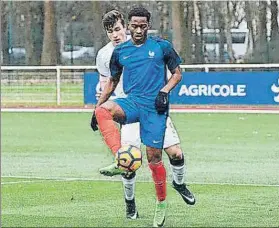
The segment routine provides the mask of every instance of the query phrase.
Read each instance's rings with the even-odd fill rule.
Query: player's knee
[[[98,123],[103,120],[106,119],[112,119],[112,116],[110,112],[105,108],[101,106],[99,108],[98,106],[95,110],[96,120],[97,118]]]
[[[184,164],[184,156],[182,152],[182,155],[179,157],[177,157],[173,158],[169,157],[170,163],[171,165],[176,166],[183,166]]]
[[[148,161],[148,163],[150,163],[154,164],[159,162],[162,161],[162,157],[154,156],[152,157],[151,157],[147,159]]]
[[[105,111],[107,111],[102,107],[97,107],[95,110],[95,114],[97,119],[101,117],[99,116],[102,116],[104,112]]]
[[[183,152],[182,151],[178,151],[171,156],[170,157],[174,160],[181,160],[183,157]]]
[[[183,152],[179,144],[175,145],[174,145],[167,148],[165,148],[165,151],[168,155],[170,159],[177,160],[181,160],[183,157]]]
[[[146,153],[147,151],[147,159],[149,163],[157,163],[161,161],[162,161],[162,151],[160,149],[152,148],[148,147]]]

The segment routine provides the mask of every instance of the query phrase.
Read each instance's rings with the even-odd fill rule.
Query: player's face
[[[116,46],[121,43],[125,41],[126,41],[126,28],[124,28],[121,22],[121,20],[118,20],[114,25],[114,26],[106,30],[107,35],[110,40],[113,44],[115,46]]]
[[[128,30],[129,29],[131,33],[131,37],[135,44],[141,44],[145,42],[147,35],[148,30],[149,28],[149,24],[146,17],[132,16],[128,26]]]

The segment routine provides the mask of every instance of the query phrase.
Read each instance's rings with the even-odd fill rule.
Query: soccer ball
[[[118,150],[116,154],[115,159],[116,162],[118,167],[122,170],[130,172],[133,172],[139,169],[142,164],[142,154],[140,149],[134,146],[130,145],[124,145]]]

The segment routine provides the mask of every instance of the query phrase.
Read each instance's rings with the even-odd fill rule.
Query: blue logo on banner
[[[173,104],[207,104],[242,105],[270,105],[279,104],[279,72],[208,72],[210,73],[202,72],[184,72],[182,81],[173,89],[170,95],[170,102]],[[101,91],[98,82],[98,73],[87,72],[84,76],[84,104],[94,104],[97,102],[96,93]]]
[[[275,92],[273,93],[278,94],[274,96],[274,101],[278,103],[279,103],[279,77],[278,79],[278,83],[277,84],[273,84],[271,87],[272,92]]]

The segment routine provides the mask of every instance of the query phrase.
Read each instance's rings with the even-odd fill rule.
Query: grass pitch
[[[107,178],[98,174],[98,169],[110,163],[112,159],[98,132],[93,133],[89,127],[90,113],[2,113],[2,177],[1,181],[2,193],[2,226],[9,227],[147,227],[152,225],[155,202],[155,192],[145,157],[143,167],[138,171],[136,189],[136,200],[140,216],[138,220],[134,221],[126,220],[122,186],[119,177]],[[183,149],[186,155],[187,173],[187,183],[196,196],[198,203],[194,206],[187,206],[176,192],[168,185],[168,210],[166,227],[279,227],[279,165],[279,115],[235,114],[172,114],[173,120],[180,135]],[[168,169],[168,183],[172,182],[171,175]],[[165,164],[167,164],[167,157],[164,153]]]
[[[47,105],[57,105],[56,83],[49,84],[51,83],[42,84],[44,83],[38,84],[29,85],[23,84],[12,84],[14,85],[1,84],[1,101],[2,105],[8,106],[15,105],[20,105],[33,106],[44,107]],[[61,101],[61,105],[77,105],[82,106],[84,105],[83,98],[83,83],[66,83],[62,81],[60,91],[61,92],[60,97]]]

